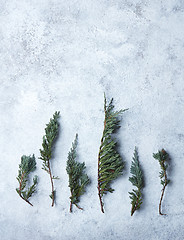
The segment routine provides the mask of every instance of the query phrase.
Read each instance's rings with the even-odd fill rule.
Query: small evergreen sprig
[[[87,174],[84,173],[85,168],[85,163],[80,163],[76,161],[77,153],[76,151],[78,143],[78,134],[76,134],[76,136],[69,153],[68,152],[68,157],[66,170],[68,175],[69,175],[69,185],[71,193],[70,200],[70,212],[72,212],[72,206],[73,204],[78,208],[82,210],[84,209],[78,206],[80,196],[85,192],[86,185],[89,184],[90,181],[87,175]]]
[[[133,188],[132,192],[129,192],[132,206],[131,211],[131,216],[133,215],[135,211],[139,209],[142,203],[142,195],[141,190],[143,187],[143,174],[141,168],[140,169],[139,158],[137,148],[135,147],[134,153],[133,160],[131,164],[130,172],[132,175],[132,177],[129,177],[129,181],[133,184],[132,185],[137,187],[137,190],[134,190]]]
[[[50,161],[52,157],[52,151],[53,145],[58,134],[59,129],[59,125],[58,120],[60,112],[58,112],[56,111],[48,124],[46,124],[45,133],[45,134],[43,137],[43,144],[42,142],[43,151],[41,148],[40,151],[41,157],[39,158],[43,161],[42,168],[42,169],[46,171],[50,176],[52,190],[50,195],[49,195],[52,200],[52,206],[54,206],[55,196],[55,192],[54,188],[53,179],[58,179],[58,177],[54,177],[51,172],[51,168]]]
[[[117,143],[115,138],[112,137],[112,135],[116,130],[120,128],[120,124],[119,115],[128,109],[118,111],[114,111],[113,98],[111,100],[109,104],[107,105],[106,97],[104,93],[104,110],[105,114],[104,127],[103,134],[101,139],[101,143],[98,156],[98,193],[100,202],[101,210],[104,214],[104,204],[102,200],[103,195],[107,193],[107,192],[111,192],[111,193],[115,190],[110,187],[111,182],[121,175],[124,167],[121,156],[120,155],[117,151],[116,148]]]
[[[30,203],[28,199],[29,199],[36,190],[36,186],[38,181],[38,177],[35,175],[33,178],[33,183],[30,188],[26,186],[28,182],[28,178],[30,173],[34,171],[36,168],[36,162],[34,154],[33,153],[32,157],[23,155],[21,158],[21,164],[19,164],[19,168],[18,175],[17,179],[19,183],[19,188],[16,188],[16,190],[20,197],[25,201],[32,206],[33,206],[32,203]]]
[[[164,194],[166,186],[167,186],[170,181],[167,176],[167,174],[166,170],[168,166],[166,162],[169,160],[169,156],[167,152],[163,149],[160,151],[157,152],[159,153],[153,153],[153,156],[157,161],[158,159],[161,169],[160,173],[159,171],[159,176],[161,180],[161,185],[163,186],[160,200],[159,205],[159,214],[162,215],[166,215],[161,212],[161,207],[162,201]]]

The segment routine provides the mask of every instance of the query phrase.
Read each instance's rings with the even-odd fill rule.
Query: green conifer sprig
[[[165,190],[166,186],[168,185],[170,181],[167,176],[167,172],[166,172],[168,165],[166,162],[169,160],[169,156],[167,152],[163,149],[160,151],[157,152],[159,153],[153,153],[153,156],[157,161],[158,159],[161,169],[160,173],[159,171],[159,176],[161,180],[161,185],[163,186],[160,200],[159,205],[159,214],[161,215],[165,215],[167,214],[163,214],[161,210],[161,206]]]
[[[36,190],[36,186],[38,181],[38,177],[35,175],[33,178],[33,184],[29,187],[27,187],[28,180],[29,174],[35,170],[36,168],[36,162],[35,157],[34,155],[30,156],[25,156],[24,154],[21,158],[21,163],[19,166],[18,176],[17,179],[19,183],[19,188],[16,188],[16,190],[20,197],[25,201],[32,206],[34,206],[30,203],[29,199]]]
[[[119,127],[120,129],[120,121],[119,116],[128,109],[126,109],[118,111],[114,111],[113,98],[111,100],[109,104],[107,105],[106,97],[104,93],[104,110],[105,114],[104,127],[103,134],[101,139],[101,143],[98,156],[98,193],[100,202],[101,210],[104,214],[104,205],[102,199],[103,195],[107,193],[107,192],[111,192],[111,193],[115,190],[110,187],[111,182],[120,176],[122,173],[124,166],[122,159],[116,148],[117,143],[115,138],[112,137],[112,135]]]
[[[67,165],[66,170],[69,177],[69,185],[71,193],[70,200],[70,212],[72,212],[72,206],[73,204],[78,208],[82,210],[84,210],[82,208],[78,206],[79,200],[80,202],[80,197],[85,191],[86,185],[89,184],[90,181],[87,175],[84,171],[86,167],[85,168],[85,163],[80,163],[76,161],[77,155],[78,135],[77,133],[74,142],[72,143],[72,147],[69,152],[68,155]]]
[[[43,149],[40,149],[40,153],[41,155],[40,159],[43,161],[42,168],[44,170],[50,175],[51,185],[52,188],[51,195],[49,195],[52,200],[52,206],[54,206],[55,196],[55,192],[54,188],[53,179],[58,179],[58,177],[53,176],[51,172],[51,168],[50,161],[52,157],[52,152],[54,143],[58,134],[59,129],[59,125],[58,120],[60,112],[58,112],[56,111],[48,124],[47,125],[46,123],[45,134],[43,137],[43,141],[42,145]]]
[[[133,160],[131,164],[130,172],[132,175],[132,177],[129,177],[129,181],[131,182],[133,186],[137,187],[137,189],[135,191],[133,188],[132,192],[129,192],[132,206],[131,211],[131,216],[133,215],[135,211],[139,209],[142,203],[142,195],[141,190],[143,187],[143,174],[141,168],[140,169],[139,158],[137,148],[135,147],[134,153]]]

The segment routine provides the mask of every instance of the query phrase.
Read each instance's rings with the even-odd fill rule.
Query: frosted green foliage
[[[118,111],[114,111],[113,98],[111,100],[109,104],[107,106],[106,98],[104,94],[104,109],[105,115],[104,126],[103,135],[101,139],[101,143],[99,151],[98,160],[98,193],[100,201],[101,207],[102,212],[104,212],[102,198],[102,196],[108,192],[112,192],[115,190],[110,186],[112,181],[119,177],[122,173],[124,166],[122,159],[120,155],[117,150],[117,142],[113,134],[116,130],[120,128],[120,121],[119,117],[123,112],[127,110],[128,109]]]
[[[129,192],[131,201],[132,208],[131,211],[131,216],[133,215],[135,211],[139,209],[142,203],[142,195],[141,190],[143,187],[143,175],[142,171],[140,167],[139,160],[138,152],[136,148],[135,147],[134,153],[133,160],[131,164],[130,172],[132,175],[132,177],[129,177],[129,181],[131,182],[133,186],[137,187],[137,189],[135,191],[133,188],[132,192]]]
[[[42,169],[49,173],[49,160],[51,159],[52,155],[52,149],[54,141],[56,138],[58,134],[58,130],[59,126],[58,120],[59,116],[59,112],[55,112],[55,113],[48,124],[46,124],[45,133],[45,134],[43,137],[43,142],[42,144],[43,150],[40,149],[41,157],[39,158],[43,160],[43,164]]]
[[[160,173],[159,171],[159,176],[161,180],[161,183],[164,187],[164,185],[166,186],[170,181],[169,179],[165,178],[165,176],[166,170],[168,166],[166,162],[169,160],[169,156],[167,152],[163,149],[160,151],[157,152],[159,153],[153,153],[153,156],[157,161],[158,159],[161,169]]]
[[[68,152],[68,157],[66,170],[69,177],[69,186],[71,193],[70,202],[71,200],[70,208],[70,212],[72,212],[72,206],[73,204],[80,209],[83,209],[79,207],[78,204],[80,200],[80,196],[85,192],[86,185],[89,184],[90,181],[87,175],[86,173],[85,175],[85,163],[80,163],[76,161],[77,155],[77,150],[78,140],[78,136],[76,133],[76,137],[73,143],[72,144],[72,149],[71,147],[69,154]]]
[[[50,175],[51,182],[52,188],[51,194],[50,196],[52,200],[52,207],[54,204],[55,196],[55,192],[53,184],[53,179],[58,179],[58,177],[56,177],[52,176],[51,171],[50,161],[52,157],[53,146],[57,136],[58,136],[59,126],[58,120],[60,112],[55,112],[55,113],[48,124],[46,124],[45,133],[45,134],[43,137],[42,149],[40,149],[40,153],[41,155],[40,159],[43,161],[42,168],[44,170]]]
[[[28,185],[28,182],[29,174],[35,170],[36,168],[36,162],[35,157],[34,155],[30,156],[26,156],[24,154],[21,158],[21,163],[19,166],[18,176],[17,179],[19,183],[19,188],[16,188],[16,190],[20,197],[32,206],[32,205],[28,200],[36,190],[36,186],[38,181],[38,177],[35,175],[33,178],[33,183],[30,187],[26,186]]]

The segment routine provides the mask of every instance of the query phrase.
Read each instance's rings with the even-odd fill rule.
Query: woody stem
[[[53,208],[55,199],[54,193],[54,189],[53,180],[51,172],[50,163],[49,158],[48,161],[48,166],[51,183],[52,190],[51,195],[52,193],[52,205],[51,205]]]
[[[32,206],[33,206],[30,202],[21,195],[22,182],[25,174],[25,172],[24,172],[21,177],[19,189],[19,194],[22,199]]]

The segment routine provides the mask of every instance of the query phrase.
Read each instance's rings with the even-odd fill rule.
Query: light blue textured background
[[[173,240],[184,240],[184,224],[183,220],[184,206],[184,101],[184,0],[153,1],[145,0],[69,0],[0,0],[0,147],[1,151],[0,162],[0,240],[31,240],[96,240],[100,239],[111,240]],[[120,146],[120,152],[126,164],[124,175],[114,182],[115,193],[105,196],[105,214],[101,214],[97,190],[97,158],[103,127],[103,95],[105,91],[108,99],[114,96],[116,109],[129,108],[123,115],[120,130],[117,136]],[[85,161],[88,174],[92,181],[81,201],[80,205],[84,208],[83,212],[74,208],[73,214],[69,214],[69,198],[68,177],[65,170],[67,155],[77,131],[79,135],[78,161]],[[56,110],[61,112],[59,138],[56,144],[52,167],[54,176],[58,175],[61,179],[54,181],[57,193],[57,199],[55,207],[51,209],[49,176],[41,169],[42,162],[38,159],[45,125]],[[18,185],[16,178],[21,156],[24,154],[28,155],[34,153],[37,158],[37,173],[39,177],[38,191],[31,200],[34,207],[29,206],[18,195],[15,190]],[[131,161],[135,145],[138,147],[141,165],[145,175],[144,202],[141,209],[131,218],[130,214],[130,202],[128,194],[132,187],[128,180]],[[172,158],[168,174],[172,182],[167,188],[163,202],[163,211],[169,215],[164,217],[158,215],[158,207],[161,191],[158,162],[153,159],[152,154],[164,146]]]

